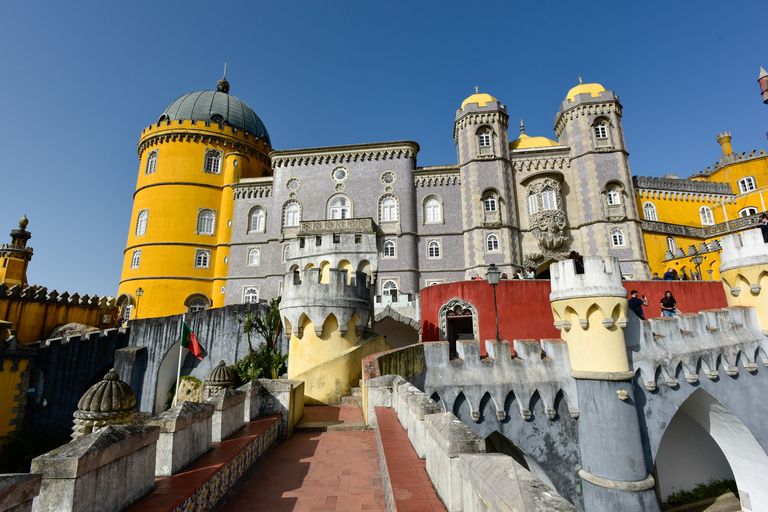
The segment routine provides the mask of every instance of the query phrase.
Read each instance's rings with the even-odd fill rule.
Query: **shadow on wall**
[[[393,348],[399,348],[418,343],[419,339],[418,331],[412,327],[396,320],[390,317],[387,317],[375,323],[374,330],[375,332],[384,336]]]

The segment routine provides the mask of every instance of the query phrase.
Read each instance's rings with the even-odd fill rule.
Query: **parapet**
[[[578,275],[574,265],[575,261],[570,259],[556,262],[550,266],[551,280],[551,288],[550,301],[553,302],[561,300],[591,297],[621,297],[626,298],[627,294],[626,290],[623,286],[619,260],[614,257],[587,257],[583,259],[584,273]]]
[[[303,279],[298,271],[286,274],[280,307],[281,317],[291,323],[284,326],[288,335],[296,327],[298,336],[302,337],[302,315],[306,315],[314,324],[317,335],[321,335],[323,324],[331,313],[337,318],[339,331],[342,335],[346,333],[348,321],[356,314],[358,315],[357,327],[360,335],[373,310],[370,276],[362,272],[353,272],[351,281],[348,285],[347,270],[329,269],[328,283],[321,283],[321,268],[303,270]]]
[[[748,267],[756,265],[768,265],[768,243],[764,242],[761,229],[757,228],[743,231],[739,233],[723,237],[721,241],[722,247],[720,273],[736,268]]]
[[[686,179],[680,179],[638,176],[633,176],[633,182],[635,189],[659,190],[663,191],[686,192],[709,194],[728,195],[732,196],[735,195],[732,190],[730,184],[726,183],[701,181]]]
[[[0,300],[5,299],[12,299],[33,302],[75,306],[105,309],[111,309],[115,307],[115,297],[108,297],[90,296],[86,294],[81,296],[77,292],[71,295],[67,292],[60,294],[55,290],[49,293],[45,287],[33,286],[23,286],[15,285],[10,287],[0,282]]]
[[[700,177],[705,177],[713,174],[722,168],[730,164],[738,162],[742,162],[760,158],[768,157],[768,152],[762,149],[759,149],[748,152],[740,153],[730,153],[719,158],[717,163],[715,163],[712,167],[708,167],[702,171],[691,176],[691,178]]]

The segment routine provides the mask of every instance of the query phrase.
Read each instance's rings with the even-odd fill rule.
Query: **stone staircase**
[[[360,379],[358,386],[351,388],[351,395],[347,396],[341,397],[341,405],[346,406],[358,407],[361,408],[362,406],[362,379]]]
[[[358,387],[352,387],[350,396],[341,397],[340,405],[305,406],[303,419],[295,427],[296,431],[302,432],[313,431],[317,432],[348,431],[356,431],[367,430],[362,409],[362,378]]]

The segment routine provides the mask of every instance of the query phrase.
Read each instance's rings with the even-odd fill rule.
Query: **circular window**
[[[383,184],[388,185],[392,185],[396,180],[396,176],[393,172],[389,171],[386,172],[381,175],[381,180]]]
[[[222,124],[224,120],[223,116],[219,115],[215,115],[211,117],[211,120],[213,123]]]
[[[300,183],[298,179],[294,178],[292,178],[287,182],[287,186],[288,190],[293,192],[297,191],[300,187]]]
[[[332,178],[337,182],[341,182],[347,179],[349,174],[347,169],[343,167],[338,167],[333,170],[332,174]]]

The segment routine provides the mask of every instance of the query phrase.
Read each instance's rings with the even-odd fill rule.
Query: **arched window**
[[[486,239],[486,247],[488,252],[495,252],[499,250],[499,240],[497,235],[493,234],[489,234]]]
[[[193,299],[189,304],[188,309],[189,312],[194,312],[201,311],[205,310],[207,306],[206,302],[202,299]]]
[[[646,202],[643,206],[644,216],[645,219],[651,221],[658,221],[658,217],[656,208],[654,204],[650,202]]]
[[[264,209],[260,206],[256,206],[251,210],[249,218],[249,232],[265,232],[265,223],[266,213]]]
[[[394,301],[396,300],[398,288],[396,282],[392,280],[385,280],[382,285],[382,294],[392,296]]]
[[[440,258],[441,256],[440,241],[433,240],[428,243],[428,258]]]
[[[607,139],[608,137],[607,125],[605,121],[599,121],[594,124],[594,131],[596,139]]]
[[[492,132],[490,128],[482,128],[478,133],[478,146],[481,148],[490,148],[492,144]]]
[[[131,269],[134,269],[139,268],[140,264],[141,254],[141,249],[137,249],[133,251],[132,256],[131,265]]]
[[[430,197],[425,200],[424,206],[424,213],[425,223],[438,223],[443,221],[441,202],[435,197]]]
[[[260,249],[256,248],[251,248],[248,253],[248,261],[247,266],[258,266],[260,263]]]
[[[673,256],[674,258],[676,251],[677,247],[675,239],[671,237],[667,237],[666,240],[668,250]]]
[[[283,262],[287,262],[290,257],[290,244],[288,244],[284,246],[283,253]]]
[[[148,210],[143,210],[139,212],[137,218],[135,232],[135,236],[142,236],[146,234],[146,231],[148,219]]]
[[[714,219],[712,210],[706,206],[702,206],[699,210],[702,225],[714,225]]]
[[[330,219],[346,219],[351,217],[351,202],[346,196],[337,196],[330,201],[329,206],[329,211],[328,215]]]
[[[157,149],[149,153],[147,159],[146,165],[145,174],[150,174],[155,173],[158,155]]]
[[[201,268],[208,269],[210,265],[210,250],[202,250],[198,249],[195,254],[195,265],[194,263],[195,268]]]
[[[383,258],[396,258],[396,247],[395,242],[391,240],[384,241],[383,252]]]
[[[258,295],[259,295],[257,287],[245,287],[243,294],[243,303],[254,303],[258,302]]]
[[[496,212],[498,209],[498,202],[495,193],[486,193],[483,200],[484,202],[484,206],[485,212]]]
[[[538,203],[536,194],[533,193],[528,196],[528,202],[529,216],[538,212]]]
[[[611,237],[612,245],[616,247],[620,247],[625,245],[625,239],[624,234],[622,230],[618,228],[611,229]]]
[[[213,235],[215,230],[215,215],[213,211],[208,209],[204,209],[199,211],[198,215],[197,224],[197,234],[206,235]]]
[[[290,202],[285,206],[284,213],[284,227],[295,227],[299,225],[300,217],[300,208],[298,203],[294,202]]]
[[[611,189],[607,191],[606,196],[607,194],[607,205],[619,205],[621,202],[621,195],[619,190],[615,188],[611,188]]]
[[[548,186],[543,189],[541,194],[543,210],[557,210],[557,199],[555,191],[550,187]]]
[[[390,222],[398,220],[397,203],[396,199],[393,197],[386,197],[381,200],[380,205],[380,218],[381,222]]]
[[[746,217],[757,214],[759,210],[755,207],[748,207],[739,211],[739,216],[742,217]]]
[[[221,152],[214,150],[207,150],[205,156],[204,171],[205,173],[220,174],[221,170]]]

